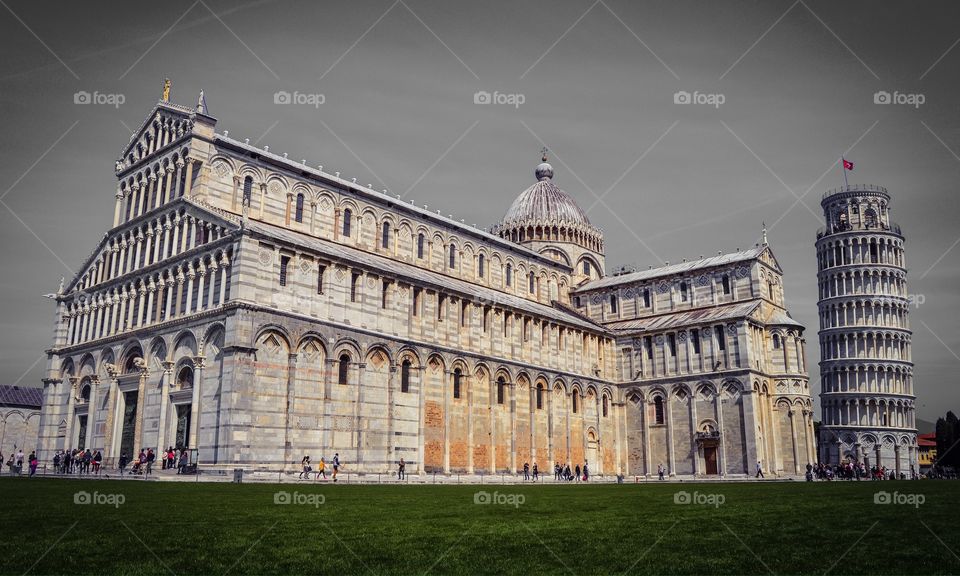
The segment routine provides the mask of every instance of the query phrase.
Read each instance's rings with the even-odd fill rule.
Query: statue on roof
[[[165,78],[163,86],[162,97],[162,102],[169,102],[170,90],[171,86],[171,82],[169,78]]]

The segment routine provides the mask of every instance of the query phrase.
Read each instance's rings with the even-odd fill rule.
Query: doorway
[[[135,443],[135,438],[136,422],[138,403],[138,391],[130,391],[123,394],[124,405],[121,434],[120,453],[121,455],[125,454],[129,459],[137,455],[134,453]]]
[[[184,448],[188,447],[190,435],[191,404],[181,404],[176,406],[177,417],[176,422],[175,446],[178,450]]]
[[[703,450],[704,454],[705,468],[705,473],[708,475],[718,475],[717,450],[717,446],[704,446]]]

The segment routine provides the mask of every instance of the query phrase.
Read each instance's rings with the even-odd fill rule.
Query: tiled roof
[[[40,409],[42,402],[42,392],[41,388],[0,385],[0,407],[11,407],[9,406]]]
[[[575,291],[580,293],[625,284],[629,284],[648,280],[656,278],[690,272],[695,270],[725,265],[740,262],[753,260],[759,257],[767,247],[762,245],[748,250],[671,265],[617,276],[611,276],[588,282],[576,288]]]
[[[752,313],[760,304],[757,299],[743,302],[658,315],[606,324],[606,328],[622,333],[629,333],[643,331],[655,331],[666,330],[691,325],[696,325],[746,317]]]
[[[557,225],[561,224],[591,226],[586,214],[568,194],[555,185],[549,177],[544,177],[521,193],[514,201],[498,226],[504,228],[531,223],[552,224]]]
[[[788,312],[780,309],[775,309],[771,316],[766,319],[765,322],[770,325],[778,325],[783,326],[783,325],[800,327],[805,329],[804,325],[791,317]]]
[[[578,315],[565,312],[560,308],[535,302],[524,298],[465,281],[383,256],[318,238],[263,222],[250,220],[245,227],[249,230],[294,245],[303,247],[331,257],[350,262],[355,262],[377,270],[381,270],[400,279],[417,282],[430,286],[441,287],[466,295],[478,302],[489,304],[497,304],[554,321],[576,326],[596,332],[604,332],[603,327]]]

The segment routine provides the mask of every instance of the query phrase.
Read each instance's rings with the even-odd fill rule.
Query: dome
[[[499,225],[500,228],[508,228],[518,225],[534,224],[557,225],[562,223],[571,226],[592,227],[586,214],[569,195],[552,182],[553,168],[545,160],[537,166],[535,173],[538,181],[521,193],[514,201]]]

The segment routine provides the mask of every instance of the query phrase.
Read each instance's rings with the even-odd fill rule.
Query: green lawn
[[[833,483],[769,483],[530,486],[416,486],[195,484],[0,478],[0,574],[68,574],[379,573],[487,573],[658,574],[725,573],[936,574],[960,573],[960,482],[941,481]],[[873,503],[877,490],[924,496],[922,505]],[[691,493],[723,504],[675,504],[676,491]],[[497,492],[502,503],[475,504],[475,492]],[[98,493],[101,504],[75,504],[76,492]],[[285,491],[301,503],[275,504],[276,492]]]

